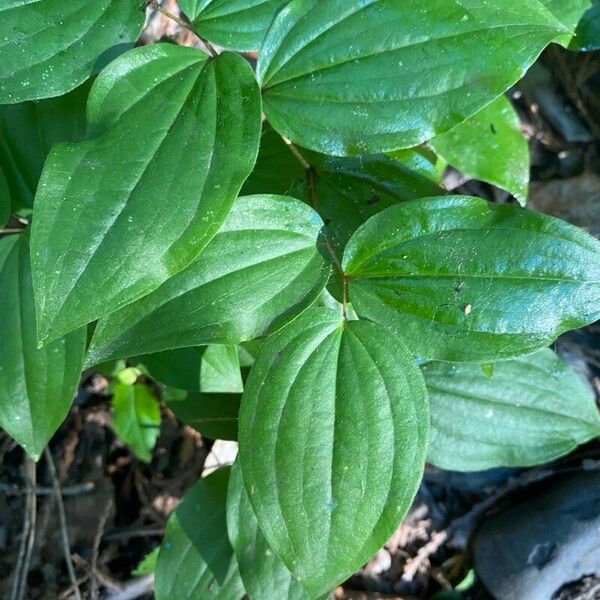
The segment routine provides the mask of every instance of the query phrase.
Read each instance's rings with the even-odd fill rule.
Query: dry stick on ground
[[[106,504],[105,509],[100,519],[93,547],[91,563],[91,585],[90,594],[91,600],[97,600],[98,596],[98,580],[96,574],[100,545],[106,524],[113,506],[112,498],[109,498],[109,500]]]
[[[37,499],[34,491],[36,482],[36,464],[29,455],[25,455],[26,480],[27,492],[22,537],[11,591],[10,600],[21,600],[24,598],[27,586],[27,579],[31,557],[35,539],[37,508]]]
[[[56,501],[58,509],[59,523],[60,527],[65,561],[74,595],[77,600],[82,600],[81,594],[78,586],[74,568],[71,558],[70,546],[68,536],[65,512],[62,494],[56,471],[56,468],[50,451],[47,446],[44,451],[45,456],[52,481]]]
[[[412,581],[421,567],[427,564],[431,556],[435,554],[443,544],[447,542],[460,549],[464,550],[473,531],[482,516],[500,501],[509,496],[512,492],[555,475],[557,471],[546,468],[540,468],[527,471],[516,477],[509,480],[486,499],[472,507],[468,513],[452,521],[446,529],[433,533],[429,542],[418,551],[417,555],[406,564],[402,578],[406,581]]]
[[[94,482],[83,482],[85,483],[76,484],[62,488],[62,496],[74,496],[90,492],[94,490],[95,486]],[[18,485],[6,484],[0,482],[0,492],[8,496],[18,496],[27,494],[27,490],[23,490]],[[35,486],[34,493],[38,496],[49,496],[54,495],[55,492],[53,487]]]
[[[109,593],[107,596],[107,600],[134,600],[153,591],[154,587],[154,573],[151,573],[138,578],[133,579],[124,584],[124,588],[121,592]]]

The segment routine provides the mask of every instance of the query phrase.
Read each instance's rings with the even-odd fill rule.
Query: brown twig
[[[44,451],[47,464],[52,481],[56,501],[58,510],[59,523],[60,527],[64,557],[74,595],[77,600],[82,599],[78,585],[72,560],[71,555],[63,498],[53,458],[48,446]]]
[[[424,546],[419,549],[416,556],[408,562],[404,569],[402,579],[406,581],[412,581],[422,566],[426,565],[429,559],[448,539],[448,529],[440,532],[434,532],[431,537],[431,540]]]
[[[105,510],[101,516],[94,542],[91,563],[91,579],[90,596],[91,600],[97,600],[98,596],[98,580],[96,576],[97,566],[99,554],[99,549],[106,524],[113,506],[112,498],[109,498],[109,500],[106,504]]]
[[[164,535],[164,528],[147,528],[145,529],[136,529],[120,531],[110,532],[105,535],[103,539],[106,540],[121,540],[139,537],[159,537]]]
[[[94,482],[87,482],[63,487],[61,491],[63,496],[74,496],[90,492],[94,490],[95,486]],[[17,485],[0,483],[0,493],[10,496],[17,496],[24,495],[28,492]],[[50,496],[54,494],[54,487],[39,486],[35,486],[34,490],[35,496]]]
[[[178,16],[163,8],[157,0],[147,0],[147,6],[156,11],[159,12],[176,23],[181,27],[187,29],[196,35],[207,48],[212,56],[215,57],[219,55],[215,48],[194,29],[192,23]]]
[[[27,587],[27,579],[31,557],[35,540],[37,509],[37,499],[34,491],[36,479],[36,465],[32,458],[27,454],[25,458],[26,481],[27,491],[24,518],[22,537],[11,590],[10,600],[23,600]]]
[[[154,588],[154,573],[152,573],[141,577],[133,579],[125,583],[122,591],[113,593],[107,596],[107,600],[134,600],[151,592]]]

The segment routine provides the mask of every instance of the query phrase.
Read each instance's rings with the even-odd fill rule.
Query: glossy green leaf
[[[8,221],[10,217],[11,211],[11,200],[10,193],[4,172],[0,164],[0,228],[5,226]]]
[[[232,50],[247,51],[258,50],[271,23],[278,9],[285,4],[286,0],[186,0],[180,4],[189,17],[193,19],[194,27],[202,37]]]
[[[91,85],[90,80],[69,93],[59,97],[0,106],[0,162],[5,172],[14,210],[32,207],[39,179],[46,159],[53,145],[68,141],[75,142],[84,139],[86,128],[85,112],[87,99]]]
[[[114,385],[114,395],[112,400],[113,410],[113,426],[118,436],[129,445],[136,456],[146,462],[150,462],[153,448],[160,433],[161,416],[159,403],[148,386],[141,384],[129,384],[117,381]]]
[[[166,385],[184,390],[218,393],[239,393],[243,392],[243,385],[237,346],[212,345],[198,348],[181,348],[140,356],[135,359],[143,364],[154,379]]]
[[[301,584],[294,578],[289,570],[271,549],[260,529],[253,509],[243,484],[241,470],[237,461],[231,469],[227,502],[227,524],[230,541],[237,559],[240,573],[249,600],[309,600],[309,596]]]
[[[242,194],[279,194],[295,196],[297,189],[301,191],[306,187],[305,174],[305,169],[299,161],[292,153],[289,146],[283,139],[269,124],[264,123],[257,162],[253,171],[244,184]]]
[[[430,397],[431,425],[428,461],[442,468],[463,471],[481,470],[503,466],[530,466],[552,460],[571,451],[578,445],[600,435],[600,418],[593,393],[573,370],[547,348],[527,357],[496,363],[493,374],[488,378],[475,364],[429,363],[422,368]]]
[[[442,183],[443,176],[446,165],[445,161],[441,160],[432,150],[424,146],[419,146],[414,148],[403,149],[397,150],[387,153],[387,155],[399,161],[406,167],[412,171],[417,173],[439,185]]]
[[[168,281],[155,292],[100,321],[96,329],[89,352],[88,365],[103,361],[111,357],[126,356],[200,344],[234,344],[259,337],[303,310],[314,301],[327,282],[330,269],[328,261],[321,255],[318,243],[322,222],[315,212],[297,199],[274,196],[252,196],[239,198],[217,236],[190,267]]]
[[[38,318],[38,336],[42,341],[103,316],[151,292],[190,264],[219,229],[256,159],[260,130],[260,99],[252,69],[242,57],[227,52],[210,61],[196,49],[160,44],[134,49],[113,62],[98,76],[89,95],[88,114],[95,137],[79,144],[57,145],[48,157],[37,194],[32,239],[32,258]]]
[[[472,178],[487,182],[510,192],[522,205],[526,204],[528,191],[530,163],[529,146],[520,129],[519,117],[506,96],[501,96],[487,107],[456,127],[429,142],[434,151],[451,165]]]
[[[576,34],[571,41],[570,48],[576,50],[587,51],[600,50],[600,0],[594,0],[593,6],[585,13],[579,22],[576,30]]]
[[[328,235],[339,258],[352,234],[368,219],[388,207],[402,201],[443,194],[443,190],[429,179],[407,168],[402,162],[383,155],[370,155],[353,158],[328,157],[310,152],[305,152],[308,161],[315,170],[313,201],[325,223]]]
[[[540,0],[553,15],[571,32],[561,36],[556,40],[567,47],[573,39],[573,34],[576,30],[578,24],[584,14],[591,6],[591,0]]]
[[[257,71],[263,90],[265,113],[275,129],[301,146],[333,155],[365,154],[415,146],[453,127],[483,108],[518,80],[546,45],[566,30],[537,0],[498,0],[494,2],[460,0],[440,6],[434,2],[386,0],[292,0],[276,17],[262,45]]]
[[[0,5],[0,53],[3,57],[0,67],[0,104],[18,103],[26,100],[57,96],[70,91],[100,69],[119,54],[134,44],[144,20],[137,1],[108,0],[4,0]]]
[[[186,494],[168,521],[157,563],[155,577],[155,594],[157,600],[238,600],[245,594],[227,535],[226,506],[229,469],[220,469],[209,476],[197,482]]]
[[[168,400],[167,405],[175,414],[179,420],[191,426],[205,437],[215,440],[219,439],[237,441],[238,437],[238,429],[239,413],[241,396],[237,394],[227,394],[223,393],[213,394],[188,392],[185,398]]]
[[[380,323],[396,332],[416,355],[432,359],[465,362],[487,362],[525,354],[549,345],[562,332],[591,323],[600,316],[600,242],[581,230],[560,220],[511,205],[492,204],[480,199],[461,196],[448,196],[407,202],[392,207],[369,220],[351,239],[346,249],[343,266],[349,282],[349,298],[358,315]]]
[[[244,185],[244,191],[265,193],[270,189],[298,196],[317,210],[326,224],[326,232],[339,259],[347,241],[357,228],[372,215],[399,201],[435,195],[443,193],[442,189],[428,178],[408,166],[412,158],[416,163],[422,156],[419,149],[405,150],[401,160],[381,154],[363,156],[356,158],[330,157],[298,148],[299,157],[295,156],[290,147],[275,130],[265,125],[263,132],[257,163],[253,172]],[[309,178],[301,161],[314,170]]]
[[[266,341],[246,383],[240,415],[240,459],[244,482],[261,528],[269,545],[314,598],[328,591],[365,563],[396,529],[414,497],[421,478],[426,451],[429,419],[426,391],[418,367],[402,343],[385,328],[367,321],[345,321],[336,311],[313,307]]]
[[[59,339],[39,351],[36,346],[35,333],[35,315],[29,255],[29,234],[23,234],[0,238],[0,312],[2,324],[0,350],[0,426],[10,435],[36,460],[69,411],[79,382],[85,352],[86,336],[85,329],[80,329]]]
[[[228,345],[212,345],[205,348],[202,357],[202,361],[200,373],[201,387],[201,391],[208,393],[239,393],[243,392],[243,384],[241,374],[238,352],[236,346]]]

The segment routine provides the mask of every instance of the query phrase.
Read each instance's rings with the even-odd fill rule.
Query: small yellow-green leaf
[[[123,441],[129,445],[136,456],[146,462],[150,462],[155,444],[160,432],[161,413],[159,403],[147,386],[142,384],[130,384],[119,381],[113,385],[114,395],[112,400],[113,410],[113,425],[116,432]]]

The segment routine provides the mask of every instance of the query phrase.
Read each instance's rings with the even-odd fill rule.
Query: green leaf
[[[150,462],[153,448],[160,433],[160,426],[161,418],[160,407],[157,400],[147,386],[142,384],[129,384],[118,382],[114,384],[114,395],[112,400],[113,410],[113,425],[116,432],[121,439],[130,446],[135,455],[140,459],[146,462]]]
[[[237,394],[210,394],[194,392],[188,392],[185,398],[167,400],[167,405],[175,414],[179,420],[189,425],[205,437],[215,440],[219,439],[237,441],[238,437],[238,429],[239,413],[241,396]]]
[[[280,135],[266,122],[263,128],[257,162],[254,169],[242,187],[242,193],[247,195],[260,194],[272,194],[295,195],[296,190],[302,190],[306,185],[304,168]]]
[[[250,600],[310,600],[307,592],[272,550],[261,531],[243,483],[239,462],[235,462],[231,471],[227,503],[227,522],[229,538],[238,562],[240,574],[247,594]]]
[[[586,12],[580,20],[576,30],[576,34],[573,38],[569,47],[574,50],[589,51],[600,49],[600,0],[594,0],[593,7]]]
[[[488,362],[525,354],[549,345],[560,333],[589,324],[600,317],[600,242],[581,230],[560,220],[511,205],[492,204],[480,199],[461,196],[448,196],[407,202],[392,207],[370,219],[351,239],[346,249],[343,266],[349,282],[349,298],[358,315],[378,322],[396,332],[416,355],[431,359],[465,362]]]
[[[300,156],[295,156],[290,147],[277,132],[267,125],[264,128],[256,167],[244,186],[244,191],[265,193],[271,190],[281,191],[301,198],[317,210],[326,224],[325,232],[332,243],[332,247],[340,259],[347,240],[357,228],[372,215],[400,201],[445,193],[431,179],[412,169],[423,157],[419,149],[403,150],[402,160],[381,154],[363,156],[356,158],[330,157],[303,149],[295,149]],[[301,161],[312,169],[311,176],[307,175]]]
[[[144,355],[135,359],[143,364],[154,379],[166,385],[184,390],[220,393],[242,393],[243,385],[238,354],[236,346],[211,345],[197,348],[183,348]]]
[[[274,196],[251,196],[238,199],[221,230],[196,261],[188,268],[168,281],[155,292],[100,321],[96,329],[89,351],[88,364],[104,361],[110,357],[121,357],[201,344],[234,344],[259,337],[296,315],[312,303],[326,284],[330,270],[329,262],[321,255],[318,243],[322,222],[315,212],[296,199]]]
[[[418,367],[402,343],[385,328],[367,321],[346,321],[333,310],[314,307],[267,340],[247,380],[240,413],[240,460],[245,485],[266,541],[313,598],[325,593],[349,576],[375,553],[396,529],[414,497],[421,478],[426,451],[429,421],[426,390]]]
[[[252,169],[257,154],[260,128],[260,100],[253,72],[242,56],[226,53],[209,60],[196,49],[160,44],[134,49],[113,62],[98,76],[89,95],[88,114],[95,137],[79,144],[57,145],[48,157],[37,194],[32,238],[34,282],[38,315],[38,337],[42,341],[96,319],[146,295],[187,266],[197,257],[224,221],[243,182]]]
[[[193,20],[195,28],[202,37],[232,50],[245,51],[258,50],[273,19],[278,9],[286,4],[286,0],[186,0],[180,3],[183,9]]]
[[[36,191],[45,160],[53,145],[68,141],[80,141],[84,138],[86,127],[85,112],[86,102],[92,82],[88,81],[64,96],[42,100],[24,102],[17,104],[0,106],[0,162],[5,172],[9,189],[12,197],[13,211],[32,207]]]
[[[11,199],[5,175],[2,166],[0,166],[0,228],[5,226],[10,218],[11,212]]]
[[[205,348],[202,357],[202,362],[200,371],[201,391],[208,393],[243,393],[243,385],[237,348],[236,346],[228,345],[212,345]]]
[[[156,570],[156,565],[160,548],[161,547],[157,547],[146,555],[132,572],[132,576],[141,576],[152,573]]]
[[[578,445],[600,435],[600,418],[593,393],[583,382],[578,375],[548,348],[527,357],[496,363],[493,375],[489,378],[474,364],[429,363],[422,368],[429,393],[431,412],[431,434],[428,461],[445,469],[471,471],[503,466],[517,467],[534,465],[549,461],[569,452]]]
[[[492,184],[511,193],[522,205],[526,205],[528,189],[530,164],[529,146],[521,132],[519,118],[510,102],[505,96],[501,96],[486,108],[456,127],[430,141],[430,146],[447,162],[470,177]]]
[[[229,469],[220,469],[209,476],[197,482],[187,493],[168,521],[157,563],[155,579],[156,600],[238,600],[245,594],[230,543],[227,537],[226,506]]]
[[[548,10],[565,26],[570,33],[560,36],[556,41],[567,47],[574,38],[573,34],[576,30],[578,24],[584,14],[591,6],[591,0],[541,0],[541,3],[545,5]]]
[[[369,155],[353,158],[330,157],[309,152],[304,152],[307,160],[315,170],[313,201],[325,223],[328,236],[332,241],[336,253],[340,258],[348,241],[357,228],[371,217],[388,207],[403,201],[443,194],[443,190],[429,179],[409,169],[400,161],[384,155]]]
[[[80,329],[61,338],[39,351],[36,346],[35,335],[35,313],[29,256],[29,234],[16,235],[0,238],[0,312],[2,323],[2,341],[0,345],[0,426],[19,443],[34,460],[39,459],[44,448],[66,416],[71,406],[79,382],[85,351],[86,329]]]
[[[410,170],[423,176],[429,179],[435,183],[441,186],[446,163],[442,160],[429,148],[423,146],[419,146],[414,148],[403,149],[397,150],[387,153],[388,156],[397,160]]]
[[[518,81],[546,45],[567,30],[536,0],[499,0],[485,4],[477,0],[458,0],[444,5],[443,9],[435,2],[384,0],[292,0],[276,17],[262,45],[257,72],[262,87],[265,113],[275,129],[301,146],[333,155],[365,154],[415,146],[453,127],[480,110]]]
[[[3,58],[0,68],[0,104],[7,104],[61,95],[76,87],[135,42],[144,19],[136,1],[106,0],[3,0],[0,10],[0,52]]]

